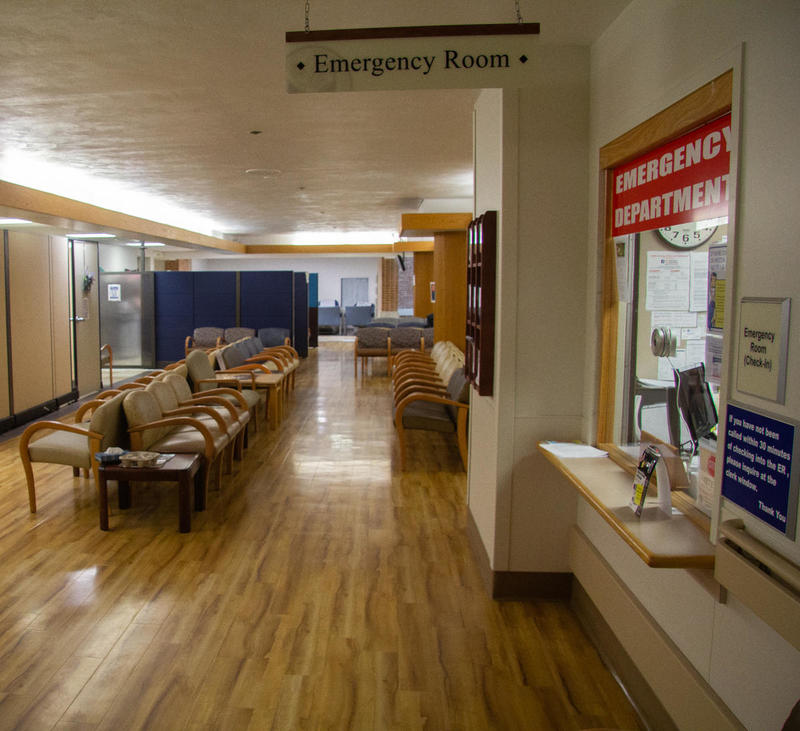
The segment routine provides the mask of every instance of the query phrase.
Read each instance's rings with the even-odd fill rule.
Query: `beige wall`
[[[8,386],[9,371],[8,367],[7,336],[7,325],[5,273],[5,261],[4,250],[0,250],[0,354],[3,354],[0,358],[0,418],[4,418],[10,416],[10,402]],[[5,235],[0,230],[0,237]]]
[[[738,189],[732,252],[736,267],[729,301],[738,302],[743,296],[787,296],[800,302],[800,280],[796,275],[798,210],[800,147],[794,127],[800,108],[800,90],[794,70],[800,63],[800,51],[795,31],[800,23],[800,6],[795,2],[649,2],[633,1],[592,49],[590,160],[592,164],[586,255],[589,261],[587,306],[589,329],[597,328],[600,263],[597,259],[599,194],[597,161],[599,148],[726,70],[734,68],[734,131],[742,124],[738,154]],[[648,571],[618,548],[613,533],[589,511],[580,510],[578,523],[594,548],[669,639],[692,672],[698,673],[747,728],[778,729],[800,695],[800,655],[732,595],[724,605],[711,598],[704,585],[710,572]],[[800,379],[797,324],[792,325],[786,405],[767,403],[734,391],[730,356],[722,395],[795,419],[800,418]],[[591,439],[595,399],[597,338],[589,338],[586,377],[586,438]],[[798,547],[766,529],[759,537],[797,559]],[[669,688],[656,663],[644,673],[656,688]],[[592,588],[599,605],[614,588],[608,582]],[[678,717],[681,701],[665,692],[661,699]],[[735,324],[726,334],[728,352],[736,352]]]
[[[99,304],[98,244],[92,243],[74,242],[76,308],[78,317],[85,318],[76,322],[75,327],[78,391],[82,396],[100,390],[101,372],[99,351],[100,345]],[[81,289],[85,271],[94,274],[95,281],[89,293],[85,295]]]
[[[69,311],[68,248],[66,239],[12,230],[9,234],[9,285],[8,300],[12,325],[10,333],[11,375],[14,413],[21,412],[71,392],[71,364]]]
[[[568,527],[574,522],[576,498],[537,452],[536,443],[543,439],[575,439],[581,436],[585,338],[585,256],[581,247],[586,227],[589,52],[577,47],[541,47],[534,61],[538,71],[535,85],[530,89],[483,92],[476,107],[476,213],[498,206],[500,211],[495,393],[493,399],[473,396],[471,440],[481,455],[471,459],[469,503],[494,571],[567,572]]]
[[[436,300],[433,305],[434,321],[434,340],[439,341],[452,341],[462,352],[465,350],[466,288],[467,232],[435,232],[434,237],[433,268],[433,278],[436,288]]]
[[[430,300],[430,291],[429,284],[433,279],[433,252],[418,252],[413,255],[415,286],[414,287],[414,315],[417,317],[427,317],[428,314],[433,312],[433,306]]]
[[[568,485],[537,458],[534,444],[541,438],[593,440],[597,395],[600,262],[598,258],[600,201],[598,155],[601,147],[723,72],[734,67],[734,134],[743,119],[739,168],[738,208],[732,214],[736,274],[730,296],[787,296],[800,303],[800,280],[796,273],[800,147],[794,127],[800,108],[800,90],[794,69],[800,65],[796,28],[800,26],[800,6],[795,2],[633,1],[587,55],[579,48],[539,48],[537,84],[531,90],[482,92],[476,104],[476,213],[495,207],[501,210],[498,279],[496,386],[493,397],[472,397],[469,507],[494,570],[547,571],[574,570],[582,575],[597,607],[614,607],[623,596],[659,643],[658,654],[639,667],[681,727],[692,727],[692,719],[713,717],[735,727],[728,709],[748,728],[778,729],[800,694],[800,655],[734,597],[718,602],[711,572],[648,569],[585,504],[576,502]],[[585,544],[614,580],[594,579],[567,559],[566,527],[575,522],[586,537]],[[760,404],[778,415],[800,419],[800,379],[797,322],[792,325],[786,405]],[[638,635],[608,616],[623,646]],[[733,390],[729,376],[723,385],[726,396],[756,405],[757,400]],[[691,705],[671,690],[683,683],[696,689]],[[773,536],[762,538],[787,553],[800,549]],[[630,645],[631,655],[642,658],[640,648]],[[668,668],[685,676],[666,678]]]

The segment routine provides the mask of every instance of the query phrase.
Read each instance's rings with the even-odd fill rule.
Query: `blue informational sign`
[[[733,404],[728,404],[725,428],[725,445],[722,495],[779,531],[792,540],[795,536],[798,502],[798,475],[793,474],[792,462],[799,430],[796,426]]]

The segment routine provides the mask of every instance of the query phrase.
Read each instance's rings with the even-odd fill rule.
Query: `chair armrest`
[[[213,395],[202,395],[179,403],[184,407],[195,405],[214,405],[226,409],[232,419],[238,419],[238,414],[237,409],[232,402],[221,396]],[[242,410],[246,410],[246,407],[242,407]]]
[[[229,379],[212,378],[210,379],[199,379],[194,382],[195,389],[197,389],[201,384],[212,383],[218,387],[222,383],[231,384],[224,387],[232,390],[241,391],[241,387],[242,379],[233,377]],[[195,393],[211,393],[221,389],[217,388],[204,390],[196,390]]]
[[[236,384],[239,388],[218,388],[197,392],[197,393],[203,397],[220,397],[226,400],[226,397],[231,396],[235,398],[243,410],[248,410],[248,404],[241,392],[241,382],[237,378]]]
[[[456,401],[438,395],[419,392],[412,392],[403,398],[397,405],[395,415],[395,422],[399,424],[402,420],[402,415],[406,407],[410,404],[416,401],[426,401],[432,403],[438,403],[447,406],[451,406],[468,411],[470,407],[468,403]]]
[[[101,398],[97,397],[80,405],[74,414],[74,423],[79,423],[83,421],[84,415],[93,413],[96,408],[105,403],[107,397]],[[115,395],[120,392],[117,391],[111,395]]]
[[[393,387],[395,391],[400,388],[409,384],[417,383],[429,385],[446,386],[441,379],[435,372],[429,373],[409,373],[403,374],[403,376],[393,380]]]
[[[251,364],[245,364],[228,368],[223,371],[219,371],[219,373],[245,373],[249,372],[256,373],[271,373],[271,371],[265,366],[253,363]]]
[[[433,384],[425,384],[414,383],[405,385],[403,388],[397,390],[394,395],[394,403],[398,404],[408,395],[412,393],[421,393],[445,396],[447,395],[446,387]]]
[[[205,444],[205,450],[204,454],[210,462],[215,455],[213,436],[207,427],[198,420],[187,416],[176,416],[174,417],[162,418],[155,421],[128,428],[129,434],[137,434],[155,428],[175,426],[189,426],[195,428],[203,437]]]
[[[246,363],[251,364],[258,364],[268,362],[274,363],[279,371],[283,372],[287,365],[285,361],[275,355],[262,353],[258,355],[252,356],[246,359]]]
[[[87,428],[79,425],[52,420],[43,420],[29,425],[24,431],[20,438],[20,452],[29,443],[34,435],[41,431],[63,431],[86,436],[90,439],[95,439],[102,440],[103,434],[91,431]]]
[[[210,406],[204,405],[192,405],[190,406],[183,406],[177,409],[172,409],[167,411],[163,411],[162,415],[166,417],[181,416],[192,416],[192,414],[200,413],[213,418],[223,434],[227,431],[227,426],[222,416]]]
[[[218,383],[222,382],[226,383],[232,380],[237,380],[241,386],[242,383],[246,383],[251,388],[256,389],[255,372],[247,370],[224,369],[216,372],[219,374],[224,375],[231,375],[233,379],[219,379],[215,381]]]

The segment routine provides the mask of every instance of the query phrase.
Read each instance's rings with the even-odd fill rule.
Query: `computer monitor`
[[[695,448],[700,439],[712,435],[718,418],[716,409],[709,386],[705,379],[705,369],[703,363],[694,367],[683,370],[675,370],[674,374],[677,393],[677,402],[682,417],[688,429]]]

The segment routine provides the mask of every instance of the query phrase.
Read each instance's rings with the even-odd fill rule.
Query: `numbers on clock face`
[[[668,244],[681,248],[693,248],[701,245],[710,239],[713,235],[717,227],[711,227],[695,229],[693,223],[687,226],[681,225],[659,228],[658,232],[661,238]]]

